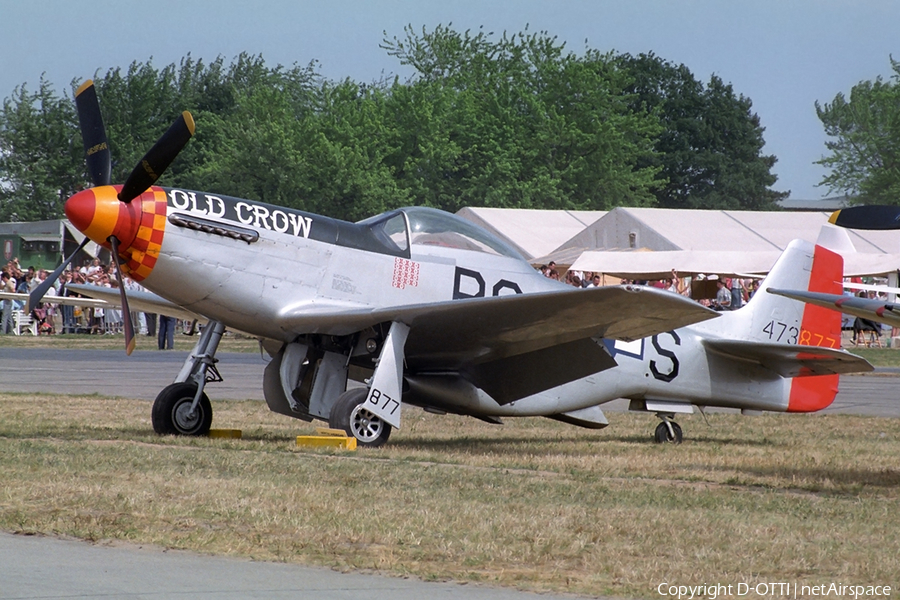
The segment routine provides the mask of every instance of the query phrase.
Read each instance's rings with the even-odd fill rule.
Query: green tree
[[[900,205],[900,63],[890,58],[893,74],[888,82],[879,77],[874,81],[863,81],[852,87],[849,100],[840,92],[831,103],[815,104],[817,113],[824,126],[826,134],[832,139],[825,143],[830,154],[815,163],[832,170],[819,184],[828,188],[830,192],[840,192],[856,196],[859,202]]]
[[[4,100],[0,122],[0,221],[25,221],[55,219],[61,215],[64,201],[82,187],[85,179],[82,142],[77,132],[75,110],[71,100],[57,95],[50,84],[42,78],[36,92],[30,93],[24,84],[16,88],[12,95]]]
[[[209,115],[204,124],[205,135],[216,152],[209,152],[196,174],[203,189],[221,190],[227,193],[350,220],[357,220],[406,203],[407,194],[400,189],[384,159],[386,151],[385,141],[396,136],[385,131],[383,91],[348,81],[336,83],[325,81],[301,94],[290,88],[262,87],[239,94],[233,111],[226,115]]]
[[[366,85],[349,80],[329,81],[316,74],[316,65],[268,68],[261,56],[242,54],[228,64],[220,57],[208,64],[188,57],[159,69],[148,61],[94,75],[110,145],[114,182],[122,183],[138,161],[183,110],[192,111],[198,128],[195,136],[158,183],[239,196],[354,220],[405,204],[427,205],[454,211],[466,205],[562,209],[607,209],[617,206],[671,206],[737,208],[768,208],[778,195],[767,188],[776,179],[769,173],[775,158],[761,155],[762,130],[749,102],[716,77],[703,87],[684,66],[676,67],[653,56],[622,57],[587,49],[578,56],[545,32],[496,36],[484,31],[460,33],[440,25],[432,31],[405,29],[405,36],[384,40],[383,49],[416,72],[410,82],[396,80]],[[30,95],[23,86],[4,102],[0,132],[0,218],[50,218],[62,215],[62,200],[88,184],[72,98],[57,96],[43,80],[39,92]]]
[[[776,202],[789,194],[770,190],[778,178],[770,172],[776,161],[776,157],[762,155],[764,131],[748,97],[735,94],[732,86],[714,74],[706,86],[695,78],[685,65],[676,65],[650,53],[637,56],[621,55],[617,61],[632,79],[625,91],[632,93],[632,108],[636,111],[645,111],[659,119],[662,129],[655,141],[656,154],[651,157],[649,164],[659,168],[656,196],[660,207],[679,208],[771,210],[777,208]]]
[[[113,182],[123,182],[140,159],[183,111],[190,110],[197,124],[197,137],[185,148],[160,181],[160,185],[173,185],[195,188],[198,181],[194,174],[206,158],[217,151],[205,134],[204,120],[212,115],[228,118],[236,109],[238,96],[247,90],[270,88],[284,89],[286,81],[300,85],[313,77],[312,67],[287,69],[267,67],[262,57],[240,54],[227,68],[221,56],[207,65],[187,55],[178,65],[170,64],[159,70],[150,63],[133,62],[124,73],[120,68],[111,69],[95,80],[113,160]]]
[[[655,202],[651,191],[656,167],[637,163],[653,153],[652,140],[657,131],[654,121],[629,109],[622,92],[625,81],[611,63],[611,56],[589,51],[580,58],[545,33],[504,34],[496,41],[491,32],[460,33],[441,25],[433,30],[417,33],[407,26],[404,38],[385,39],[383,49],[417,71],[411,82],[392,86],[389,108],[398,122],[400,138],[393,143],[392,169],[416,202],[454,211],[465,205],[535,208],[602,209],[620,205],[646,205]]]

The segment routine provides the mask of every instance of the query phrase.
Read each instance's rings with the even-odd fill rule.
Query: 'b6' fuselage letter
[[[455,270],[453,294],[453,299],[457,299],[479,297],[484,297],[485,291],[485,281],[479,272],[457,266]],[[472,293],[462,291],[463,283],[463,277],[473,281],[477,284],[478,292]],[[468,283],[465,288],[470,289],[472,283]]]
[[[486,283],[484,278],[480,272],[457,266],[455,270],[453,294],[452,299],[458,299],[480,297],[484,297],[486,290]],[[522,294],[520,286],[515,282],[504,279],[500,279],[492,288],[492,296],[500,296],[506,290],[516,294]]]

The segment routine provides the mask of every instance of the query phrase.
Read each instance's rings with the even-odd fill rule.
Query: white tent
[[[573,270],[599,272],[619,278],[657,280],[670,277],[673,269],[681,276],[695,276],[699,274],[714,274],[732,276],[767,273],[780,255],[780,251],[764,251],[748,252],[726,251],[715,252],[684,250],[630,252],[624,251],[586,251],[570,266]]]
[[[830,213],[825,212],[693,210],[618,207],[612,210],[585,230],[557,248],[582,247],[589,249],[628,249],[718,251],[734,251],[747,252],[783,250],[791,240],[798,238],[816,242],[822,225],[827,223]],[[863,253],[886,254],[900,253],[900,231],[847,231],[856,250]]]
[[[663,279],[669,276],[674,268],[682,276],[702,274],[716,274],[730,276],[767,273],[780,254],[781,249],[744,251],[726,250],[674,250],[633,252],[611,251],[586,251],[571,265],[572,269],[605,273],[617,277],[636,279]],[[858,252],[853,239],[854,232],[825,223],[813,240],[841,254],[844,260],[844,276],[857,276],[888,275],[900,270],[900,253],[877,253],[869,246],[869,252]]]
[[[831,213],[826,211],[736,211],[636,208],[619,207],[607,212],[464,208],[458,214],[489,229],[520,249],[533,264],[553,261],[583,271],[596,271],[637,279],[664,278],[674,267],[684,274],[697,273],[737,274],[765,272],[791,240],[798,238],[815,242]],[[861,231],[844,230],[848,241],[842,251],[847,275],[867,275],[886,274],[900,270],[900,231]],[[628,249],[657,251],[653,253],[615,252]],[[654,258],[637,254],[658,254]],[[680,252],[680,254],[660,254],[660,252]]]
[[[607,213],[603,211],[587,211],[481,208],[467,208],[458,211],[457,215],[479,225],[505,240],[521,252],[526,259],[530,260],[548,254]]]

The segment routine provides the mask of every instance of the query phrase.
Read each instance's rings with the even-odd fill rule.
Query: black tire
[[[331,410],[329,417],[329,426],[334,429],[340,429],[346,432],[348,436],[355,437],[358,445],[370,447],[379,447],[386,443],[391,433],[392,427],[376,415],[360,406],[365,402],[368,390],[364,388],[355,388],[345,392],[339,396]]]
[[[174,383],[164,388],[155,399],[152,409],[151,418],[154,430],[157,434],[164,435],[208,436],[212,421],[212,410],[210,402],[205,393],[202,394],[193,418],[187,417],[197,389],[196,385],[189,383]]]
[[[683,433],[681,427],[676,422],[672,421],[667,422],[663,421],[657,427],[655,431],[655,441],[658,443],[671,443],[680,444],[683,440]],[[669,429],[669,423],[671,426],[671,432]]]

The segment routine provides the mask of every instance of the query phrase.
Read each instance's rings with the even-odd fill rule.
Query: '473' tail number
[[[792,326],[785,323],[773,320],[767,323],[763,330],[771,341],[809,346],[825,347],[836,348],[840,347],[839,339],[833,336],[829,336]]]
[[[764,333],[768,334],[769,341],[781,342],[791,344],[797,344],[800,331],[798,327],[789,325],[785,323],[772,320],[763,329]]]

